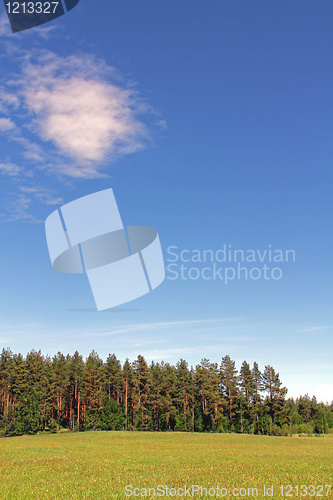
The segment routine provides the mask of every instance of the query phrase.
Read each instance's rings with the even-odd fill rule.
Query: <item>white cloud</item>
[[[16,135],[11,138],[22,146],[24,150],[23,154],[25,158],[34,162],[40,163],[44,162],[46,158],[46,154],[41,146],[19,135]]]
[[[32,202],[31,198],[23,194],[19,194],[16,198],[11,200],[8,204],[7,208],[8,216],[7,214],[4,220],[8,222],[12,221],[35,222],[40,222],[31,214],[29,212]]]
[[[34,202],[38,201],[45,205],[60,205],[64,203],[63,198],[54,195],[52,191],[46,188],[40,187],[34,187],[20,186],[18,194],[17,192],[8,203],[6,207],[7,214],[1,216],[6,222],[17,221],[38,223],[43,222],[35,217],[31,212],[31,208]]]
[[[8,112],[9,108],[12,107],[15,109],[19,108],[20,102],[18,96],[10,92],[9,92],[2,87],[1,89],[0,87],[0,112],[4,112],[2,113]]]
[[[46,188],[36,187],[31,187],[21,186],[20,189],[21,192],[32,195],[38,199],[43,203],[49,205],[56,205],[63,204],[64,202],[63,198],[56,196],[54,196],[50,190]]]
[[[19,175],[19,174],[22,170],[22,168],[12,163],[0,163],[0,172],[3,174],[8,175],[14,177]]]
[[[80,78],[73,77],[68,81],[53,81],[51,89],[42,84],[28,88],[25,96],[27,103],[37,115],[36,126],[42,139],[51,141],[64,153],[77,161],[102,161],[108,153],[125,152],[133,152],[142,146],[137,138],[142,131],[142,125],[135,120],[129,102],[129,92],[104,83],[84,80]]]
[[[0,118],[0,130],[1,132],[5,132],[11,130],[15,128],[15,125],[10,118]]]
[[[167,123],[166,120],[160,119],[162,120],[158,120],[157,124],[162,131],[168,129]]]
[[[58,28],[58,26],[54,25],[51,26],[34,28],[33,30],[27,30],[21,33],[28,34],[36,34],[45,40],[47,40],[54,35]]]
[[[120,84],[119,76],[113,68],[108,67],[102,62],[88,56],[72,56],[63,58],[49,52],[41,51],[23,57],[23,68],[21,76],[14,82],[8,82],[9,85],[17,85],[19,98],[29,113],[27,126],[49,147],[43,147],[44,155],[39,151],[30,159],[45,162],[50,170],[72,177],[91,178],[103,176],[103,164],[122,155],[133,153],[142,149],[146,146],[149,135],[147,126],[137,116],[152,111],[140,98],[135,90],[126,88]],[[13,94],[4,92],[3,99],[7,105],[15,103]],[[22,143],[28,140],[18,136],[17,139],[26,150],[28,146]],[[117,82],[111,84],[110,77]]]
[[[2,14],[0,17],[0,36],[6,36],[11,35],[13,34],[11,29],[7,14]]]

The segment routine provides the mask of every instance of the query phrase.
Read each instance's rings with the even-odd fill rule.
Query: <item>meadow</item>
[[[268,493],[274,493],[268,498],[309,498],[320,496],[333,499],[333,487],[326,497],[327,488],[320,489],[319,485],[333,484],[333,436],[315,437],[278,437],[230,434],[115,432],[87,432],[81,433],[66,432],[55,434],[43,434],[0,439],[0,496],[1,500],[78,499],[116,499],[135,498],[134,492],[143,498],[148,489],[155,487],[156,498],[164,497],[169,498],[200,498],[201,491],[192,491],[192,484],[207,488],[207,494],[202,490],[202,498],[227,498],[256,496],[256,491],[250,488],[258,488],[258,498],[266,498]],[[299,486],[298,495],[296,489],[291,490],[287,485]],[[187,492],[182,490],[176,490],[188,486]],[[168,491],[165,486],[177,488]],[[156,490],[158,485],[163,485],[163,489]],[[273,491],[266,489],[273,486]]]

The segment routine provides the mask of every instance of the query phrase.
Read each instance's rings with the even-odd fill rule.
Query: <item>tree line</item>
[[[266,365],[262,372],[255,361],[252,367],[244,360],[238,372],[235,362],[227,355],[222,358],[220,365],[205,358],[197,365],[189,368],[188,363],[181,358],[174,366],[166,362],[148,364],[143,356],[139,355],[131,364],[128,359],[122,365],[115,354],[110,354],[104,363],[94,350],[85,361],[78,352],[66,356],[60,352],[52,358],[34,350],[28,353],[25,358],[20,354],[14,354],[8,349],[3,349],[0,358],[0,436],[11,436],[36,433],[43,431],[56,432],[63,428],[75,431],[98,430],[180,431],[187,432],[230,432],[275,435],[287,435],[297,433],[322,433],[333,432],[333,404],[318,403],[315,397],[303,396],[296,399],[287,398],[287,388],[282,385],[279,375],[272,366]]]

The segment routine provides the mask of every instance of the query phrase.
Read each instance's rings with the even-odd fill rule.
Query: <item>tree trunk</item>
[[[80,391],[78,391],[78,403],[77,420],[77,429],[79,433],[80,421]]]
[[[127,432],[127,403],[128,393],[128,380],[126,376],[125,389],[125,429]]]

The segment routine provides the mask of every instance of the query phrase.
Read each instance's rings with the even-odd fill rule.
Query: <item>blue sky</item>
[[[88,355],[93,348],[105,359],[113,351],[123,361],[141,354],[148,360],[175,362],[182,357],[195,366],[204,356],[217,363],[227,353],[240,365],[243,360],[273,365],[292,397],[307,393],[327,402],[333,400],[332,367],[332,54],[332,4],[328,2],[297,1],[261,2],[188,0],[161,2],[149,0],[116,2],[83,0],[69,13],[41,27],[12,35],[4,8],[0,9],[1,55],[1,241],[2,346],[24,354],[34,348],[52,356],[59,351]],[[46,244],[44,222],[50,212],[79,197],[112,187],[125,225],[148,225],[158,230],[167,267],[173,258],[166,249],[177,246],[178,265],[201,270],[208,264],[211,278],[213,265],[237,268],[237,263],[180,262],[181,250],[197,250],[242,249],[295,251],[295,262],[264,263],[282,270],[282,279],[234,279],[226,283],[221,279],[169,279],[175,276],[167,270],[165,282],[151,293],[118,308],[97,313],[86,275],[64,275],[52,270]],[[246,262],[247,269],[263,266],[263,262]]]

